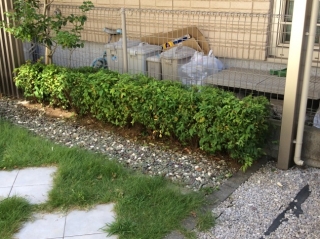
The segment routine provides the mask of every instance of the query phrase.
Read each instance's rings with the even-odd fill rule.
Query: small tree
[[[46,64],[52,64],[52,56],[59,45],[63,48],[67,48],[73,50],[84,46],[83,40],[81,42],[81,31],[84,29],[84,25],[87,20],[85,13],[94,7],[91,1],[84,1],[82,5],[79,7],[82,13],[81,15],[77,15],[71,14],[67,16],[63,16],[60,10],[56,9],[53,16],[50,16],[50,7],[54,0],[46,0],[42,3],[38,0],[16,0],[14,3],[14,10],[5,13],[7,19],[0,22],[0,28],[3,28],[7,32],[11,33],[15,38],[30,42],[35,41],[46,48],[45,61]],[[41,13],[40,11],[42,7],[43,11]]]

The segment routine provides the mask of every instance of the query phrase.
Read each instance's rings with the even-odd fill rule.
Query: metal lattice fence
[[[286,72],[289,48],[288,39],[288,29],[284,23],[290,20],[287,14],[272,14],[193,11],[146,9],[124,9],[125,23],[121,17],[121,8],[95,8],[87,14],[88,20],[81,38],[85,41],[85,47],[80,49],[72,50],[57,48],[53,60],[55,64],[74,67],[95,65],[104,61],[108,64],[109,69],[123,73],[127,71],[131,74],[142,73],[160,79],[178,80],[187,85],[209,85],[231,91],[241,97],[250,94],[267,96],[274,107],[274,118],[282,119],[282,108],[285,90],[286,78]],[[318,108],[320,95],[319,62],[319,51],[315,50],[313,67],[308,96],[307,123],[311,125],[313,117]],[[24,43],[24,54],[27,59],[34,60],[44,55],[44,49],[36,43]],[[77,6],[59,5],[51,5],[51,15],[58,11],[62,14],[81,14]],[[122,37],[125,33],[127,37],[127,49],[123,49]],[[180,38],[185,38],[181,40],[184,47],[180,47],[172,42]],[[194,51],[203,52],[203,56],[199,53],[195,62]],[[165,42],[172,47],[166,50]],[[213,56],[207,58],[211,49]],[[122,32],[124,24],[126,32]],[[126,58],[128,63],[126,69]],[[198,59],[204,62],[199,63]]]

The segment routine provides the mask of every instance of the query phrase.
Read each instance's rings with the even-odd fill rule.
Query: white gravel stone
[[[150,144],[146,146],[134,141],[129,140],[106,130],[93,130],[77,124],[71,120],[66,120],[62,118],[51,118],[46,116],[43,111],[28,110],[16,100],[0,97],[0,117],[20,126],[29,129],[33,133],[69,147],[79,147],[102,153],[121,162],[126,166],[152,176],[155,175],[166,175],[171,179],[175,174],[175,180],[197,191],[200,185],[212,184],[212,180],[209,178],[202,177],[202,172],[199,172],[195,169],[204,168],[203,162],[209,162],[206,166],[208,172],[213,176],[221,180],[213,183],[212,187],[219,185],[220,181],[226,180],[225,174],[234,173],[235,169],[229,168],[227,164],[223,161],[209,160],[206,156],[195,153],[186,155],[180,152],[165,149],[159,145]],[[188,172],[188,178],[183,174]]]
[[[248,181],[241,185],[230,197],[215,208],[213,212],[217,217],[216,226],[206,233],[198,233],[198,238],[205,239],[258,239],[260,238],[273,239],[301,238],[316,239],[320,238],[320,169],[312,168],[303,169],[294,167],[286,171],[283,171],[276,168],[274,163],[269,163],[250,177]],[[303,213],[297,217],[290,209],[285,215],[287,221],[283,221],[277,229],[266,237],[264,234],[275,219],[286,209],[297,194],[306,184],[309,184],[311,194],[301,206]]]

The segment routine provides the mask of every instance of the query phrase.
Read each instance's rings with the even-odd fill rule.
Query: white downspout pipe
[[[306,55],[306,60],[303,81],[301,97],[299,114],[298,123],[297,134],[295,142],[296,143],[294,157],[294,163],[301,166],[305,164],[301,159],[301,153],[303,141],[304,128],[305,124],[305,117],[307,105],[308,94],[309,88],[309,84],[311,73],[312,60],[313,56],[314,44],[316,33],[316,27],[318,16],[319,0],[313,0],[309,31]]]

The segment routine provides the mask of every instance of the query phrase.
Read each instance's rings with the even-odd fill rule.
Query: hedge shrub
[[[112,123],[119,126],[124,126],[137,123],[144,125],[148,130],[158,137],[171,136],[178,138],[182,142],[187,143],[195,140],[204,151],[212,153],[219,151],[224,151],[241,163],[244,170],[256,159],[262,154],[261,148],[268,132],[269,102],[265,97],[255,97],[249,96],[240,100],[231,93],[212,87],[186,87],[178,82],[154,80],[143,75],[130,75],[104,70],[98,70],[88,67],[70,69],[53,65],[46,66],[39,62],[32,64],[28,62],[16,70],[15,84],[23,90],[26,97],[41,102],[47,102],[54,106],[65,108],[73,108],[79,115],[90,114],[99,120]]]

